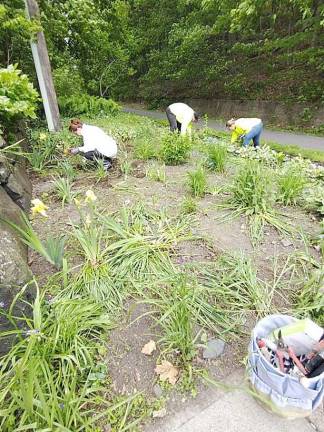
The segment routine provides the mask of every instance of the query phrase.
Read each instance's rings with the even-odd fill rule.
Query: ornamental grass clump
[[[233,210],[232,217],[244,215],[248,216],[251,240],[254,245],[262,239],[264,226],[267,224],[274,226],[279,231],[283,233],[292,233],[292,228],[282,218],[274,208],[275,199],[273,182],[272,177],[268,169],[262,164],[256,161],[247,161],[241,168],[235,178],[230,190],[231,196],[221,207]]]
[[[33,318],[19,318],[19,329],[22,325],[29,330],[19,330],[17,319],[11,315],[13,304],[9,312],[11,322],[16,322],[16,330],[0,333],[1,340],[15,333],[17,342],[8,353],[0,358],[0,430],[6,432],[17,430],[88,430],[97,420],[96,416],[100,407],[99,387],[98,382],[90,379],[97,367],[96,360],[98,343],[101,332],[111,329],[111,322],[101,306],[88,299],[52,299],[51,303],[45,302],[45,293],[40,295],[37,287],[37,295],[33,306]]]
[[[225,171],[227,158],[228,158],[228,153],[226,145],[222,144],[213,144],[208,146],[207,153],[207,159],[205,164],[208,169],[212,171],[219,172],[221,173]]]
[[[306,185],[307,181],[302,172],[294,168],[287,169],[282,175],[279,175],[278,183],[279,191],[279,201],[285,205],[296,205],[297,201],[300,197]]]
[[[158,342],[162,347],[161,355],[167,355],[177,353],[182,364],[186,364],[192,360],[196,352],[196,347],[194,341],[194,331],[193,327],[195,320],[192,315],[193,311],[191,306],[195,301],[195,290],[186,281],[185,275],[181,274],[175,274],[172,284],[161,289],[157,289],[153,298],[145,300],[145,303],[153,307],[155,312],[154,315],[157,327],[161,330],[162,334]]]
[[[205,195],[207,188],[207,181],[206,174],[203,168],[204,167],[200,167],[195,171],[186,173],[188,177],[187,184],[192,195],[192,196],[197,197],[202,197]]]
[[[189,222],[185,217],[180,220],[173,218],[169,218],[162,212],[147,211],[141,204],[131,208],[124,207],[119,214],[113,216],[102,216],[100,218],[105,230],[108,243],[107,252],[109,256],[107,261],[111,267],[113,272],[121,278],[129,278],[136,281],[145,280],[155,275],[171,272],[173,267],[170,256],[177,243],[181,240],[190,238],[189,229]]]
[[[74,191],[72,190],[73,184],[70,179],[69,177],[59,177],[53,179],[53,183],[55,192],[59,199],[61,199],[62,205],[63,208],[65,204],[66,203],[70,204],[76,195]]]

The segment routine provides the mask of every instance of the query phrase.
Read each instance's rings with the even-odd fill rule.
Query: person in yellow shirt
[[[166,112],[167,117],[170,125],[171,132],[178,131],[182,135],[186,135],[186,133],[191,134],[191,122],[198,122],[198,114],[190,107],[184,103],[173,103],[167,107]]]
[[[260,136],[262,132],[263,128],[263,124],[261,119],[257,118],[242,118],[236,119],[232,118],[231,120],[227,121],[226,126],[231,132],[232,130],[231,143],[233,143],[241,139],[244,147],[248,146],[251,140],[253,140],[253,144],[255,148],[260,147]]]

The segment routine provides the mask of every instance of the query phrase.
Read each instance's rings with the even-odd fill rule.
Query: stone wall
[[[211,117],[227,119],[234,117],[259,117],[263,119],[265,124],[279,125],[283,127],[288,126],[319,126],[324,123],[324,107],[310,104],[295,103],[287,104],[276,102],[262,101],[230,100],[212,99],[208,100],[202,99],[187,99],[186,102],[198,112],[206,113]]]
[[[7,313],[15,297],[22,289],[32,279],[32,275],[28,265],[28,257],[27,248],[21,241],[17,233],[6,224],[3,220],[8,220],[16,224],[20,224],[20,215],[22,210],[29,212],[32,188],[23,161],[8,159],[2,151],[6,144],[0,135],[0,307],[1,311]],[[30,309],[24,301],[32,302],[34,297],[35,291],[33,284],[29,284],[24,291],[24,293],[15,304],[12,313],[15,316],[22,316],[30,313]],[[0,332],[12,329],[12,325],[6,315],[0,314]],[[15,338],[5,338],[0,340],[0,355],[8,350],[13,342]]]

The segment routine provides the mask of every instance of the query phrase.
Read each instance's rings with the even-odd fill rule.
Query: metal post
[[[61,129],[60,116],[52,76],[50,63],[45,38],[43,31],[37,32],[36,40],[30,40],[31,48],[40,89],[47,122],[49,131],[58,131]],[[36,0],[25,0],[26,14],[29,19],[34,18],[39,18],[39,9]]]

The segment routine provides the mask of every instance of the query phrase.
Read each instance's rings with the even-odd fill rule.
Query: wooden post
[[[47,122],[49,131],[59,131],[61,128],[60,117],[57,100],[52,77],[51,69],[45,37],[43,31],[37,32],[36,40],[30,40],[31,48],[40,89]],[[26,12],[28,18],[39,18],[39,9],[36,0],[25,0]]]

